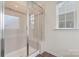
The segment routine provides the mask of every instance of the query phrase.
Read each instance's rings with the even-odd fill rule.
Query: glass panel
[[[70,12],[72,13],[67,13],[66,16],[66,28],[74,28],[74,20],[77,20],[75,19],[74,18],[74,12]]]
[[[26,32],[26,19],[27,21],[26,17],[27,19],[26,14],[26,6],[25,2],[21,1],[23,2],[17,1],[16,2],[14,1],[10,2],[12,1],[8,1],[6,2],[5,3],[5,13],[4,26],[5,26],[4,31],[5,46],[5,56],[14,57],[20,57],[27,56],[27,45],[26,47],[27,40],[27,38],[26,35],[27,37]]]
[[[59,28],[65,28],[65,14],[61,14],[63,15],[59,15]]]
[[[30,17],[29,22],[30,20],[29,24],[30,22],[29,26],[30,24],[29,29],[30,29],[29,32],[30,30],[29,35],[29,55],[31,55],[36,52],[40,50],[40,46],[41,44],[40,43],[42,39],[42,34],[43,28],[41,27],[45,24],[43,24],[44,17],[43,19],[44,15],[44,12],[43,14],[44,10],[41,8],[43,7],[41,7],[34,2],[29,2],[31,3],[30,6],[30,10],[29,8],[30,12],[30,16],[29,19]]]
[[[66,24],[66,28],[74,28],[74,22],[70,21],[67,21]]]
[[[63,15],[59,15],[59,20],[61,23],[61,21],[65,22],[65,14],[61,14]]]
[[[1,56],[1,48],[2,50],[1,45],[1,43],[2,39],[1,41],[2,37],[2,2],[0,0],[0,58]]]
[[[59,28],[65,28],[65,22],[59,22]]]

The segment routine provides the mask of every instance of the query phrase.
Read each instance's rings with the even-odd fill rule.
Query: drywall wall
[[[56,55],[57,56],[79,56],[79,30],[56,30],[56,2],[54,1],[51,2],[47,1],[45,2],[35,2],[37,3],[43,7],[45,8],[45,43],[41,45],[43,46],[42,49],[43,50],[44,50]]]

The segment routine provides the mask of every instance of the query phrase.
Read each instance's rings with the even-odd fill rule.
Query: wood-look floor
[[[47,52],[45,52],[36,56],[37,57],[56,57],[56,56],[51,54]]]

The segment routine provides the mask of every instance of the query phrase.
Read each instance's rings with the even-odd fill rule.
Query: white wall
[[[78,56],[79,56],[79,30],[55,30],[56,24],[56,2],[50,2],[46,1],[48,2],[37,2],[38,4],[43,6],[45,9],[45,45],[44,43],[42,49],[47,51],[53,54],[55,53],[57,56],[75,56],[75,55]],[[74,52],[74,55],[72,55],[73,54]]]

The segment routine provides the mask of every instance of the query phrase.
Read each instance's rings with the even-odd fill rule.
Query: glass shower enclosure
[[[42,41],[43,31],[44,29],[43,28],[44,22],[43,24],[44,16],[44,12],[43,8],[39,6],[39,5],[34,2],[20,1],[3,1],[3,5],[0,1],[0,49],[1,47],[0,52],[0,56],[5,57],[21,57],[30,56],[37,52],[41,53],[40,52],[41,47],[41,43],[40,42]]]

